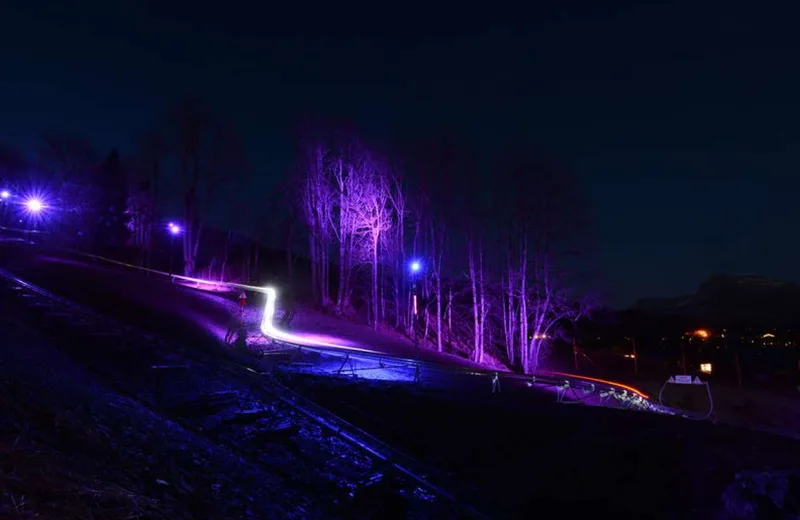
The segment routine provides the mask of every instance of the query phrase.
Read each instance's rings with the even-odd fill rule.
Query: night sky
[[[719,273],[753,273],[800,282],[800,246],[792,231],[800,216],[796,198],[800,191],[800,38],[796,29],[800,8],[762,2],[701,2],[696,0],[641,6],[636,2],[552,2],[560,6],[503,12],[492,3],[453,3],[446,7],[379,2],[346,8],[334,2],[271,7],[269,2],[16,2],[24,7],[0,7],[0,142],[32,151],[43,132],[69,128],[87,136],[101,149],[131,150],[135,133],[151,124],[169,101],[185,93],[199,93],[235,120],[246,141],[257,178],[242,197],[248,203],[284,176],[293,151],[291,131],[298,118],[317,115],[346,117],[371,133],[386,135],[457,133],[477,141],[490,152],[512,139],[534,143],[574,170],[588,189],[599,240],[597,255],[611,301],[622,306],[641,296],[667,296],[690,292],[707,276]]]

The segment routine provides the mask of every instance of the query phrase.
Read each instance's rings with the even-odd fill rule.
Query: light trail
[[[271,287],[266,287],[260,290],[266,294],[266,299],[263,317],[260,328],[261,332],[267,337],[288,343],[313,347],[318,347],[331,348],[376,355],[387,355],[382,352],[325,341],[317,338],[302,334],[294,334],[277,329],[274,324],[274,319],[277,296],[277,291]]]
[[[547,373],[561,376],[580,380],[584,380],[606,385],[620,388],[631,392],[645,399],[649,399],[649,396],[635,388],[618,382],[585,376],[559,372],[549,372]]]
[[[226,286],[266,294],[266,300],[260,330],[265,336],[276,340],[301,346],[335,349],[347,352],[360,353],[385,357],[395,357],[383,352],[323,340],[318,336],[308,334],[294,334],[278,329],[274,324],[274,319],[277,297],[277,291],[272,287],[261,287],[237,283],[212,281],[203,279],[167,273],[126,263],[87,253],[78,253],[83,256],[142,271],[150,272],[180,280],[211,286]],[[593,382],[626,390],[644,399],[649,400],[648,395],[633,387],[617,382],[603,379],[560,372],[548,372],[546,373],[568,378]],[[496,372],[497,370],[486,369],[486,374]],[[505,374],[512,374],[508,371],[499,371]]]

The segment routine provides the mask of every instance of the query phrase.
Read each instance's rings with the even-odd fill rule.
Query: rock
[[[800,470],[792,471],[743,471],[736,474],[734,481],[726,489],[723,494],[723,504],[727,518],[746,520],[753,520],[765,518],[795,519],[800,520]]]

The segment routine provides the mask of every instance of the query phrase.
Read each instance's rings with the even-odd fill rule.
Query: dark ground
[[[439,467],[476,489],[476,502],[491,503],[498,517],[564,516],[613,514],[618,518],[711,518],[720,510],[722,490],[742,469],[800,467],[800,452],[795,441],[733,428],[646,414],[569,405],[554,405],[552,396],[530,392],[470,393],[457,394],[428,391],[398,385],[343,381],[294,376],[291,385],[390,444]],[[202,297],[154,278],[138,276],[132,287],[129,275],[103,278],[108,284],[99,286],[89,270],[57,266],[26,254],[7,251],[3,265],[31,281],[111,315],[196,348],[214,343],[197,325],[197,319],[217,319]],[[127,459],[86,456],[82,480],[98,472],[90,467],[102,460],[102,471],[120,472],[138,483],[128,496],[147,506],[153,485],[143,483],[144,473]],[[253,489],[251,471],[267,472],[262,478],[275,480],[268,467],[254,463],[254,452],[240,452],[239,476],[232,477],[242,489]],[[172,471],[202,479],[233,472],[228,461],[201,471],[186,471],[192,465],[177,458]],[[30,374],[31,401],[53,394],[62,398],[59,388],[41,384],[41,370]],[[327,500],[320,487],[309,487],[282,502],[271,496],[257,501],[283,507],[313,492],[315,499]],[[79,396],[62,395],[64,400],[84,409],[94,392],[86,390]],[[45,428],[54,429],[54,404],[45,402]],[[110,428],[118,419],[102,412],[96,428]],[[73,429],[86,430],[88,414],[79,412]],[[232,427],[212,440],[215,445],[239,431]],[[131,430],[152,430],[145,420],[128,419],[136,424]],[[180,504],[185,498],[176,493],[158,504]],[[204,511],[212,511],[213,493],[204,493]],[[4,395],[4,407],[19,401],[14,395]],[[192,489],[214,489],[212,483],[191,484]],[[15,445],[9,429],[3,439],[7,447]],[[60,377],[60,363],[46,369]],[[166,429],[164,416],[150,420]],[[38,406],[21,406],[18,414],[24,414]],[[20,424],[35,423],[36,417],[23,417]],[[191,516],[190,512],[175,505],[176,511]],[[309,473],[308,482],[322,480]],[[29,388],[21,382],[11,388]],[[214,507],[226,507],[221,498]],[[146,435],[133,435],[148,443]],[[116,486],[121,476],[110,479]],[[152,418],[148,407],[142,413]],[[204,433],[202,442],[210,442]]]
[[[327,430],[280,400],[263,376],[248,376],[235,354],[215,350],[214,342],[174,317],[114,294],[108,287],[83,286],[84,280],[56,278],[51,285],[80,293],[82,302],[104,312],[105,318],[64,306],[43,305],[41,300],[4,282],[0,290],[0,325],[3,331],[0,353],[0,518],[219,518],[454,518],[456,513],[403,476]],[[124,317],[161,331],[173,324],[172,337],[193,337],[192,343],[171,341],[115,322],[111,315]],[[175,288],[170,297],[185,293],[192,300],[191,292]],[[167,374],[156,366],[171,366]]]
[[[723,491],[739,470],[800,467],[800,451],[795,440],[725,426],[645,413],[554,403],[554,397],[519,389],[492,395],[488,389],[456,396],[438,391],[428,391],[410,384],[385,384],[291,375],[291,384],[318,402],[397,447],[471,483],[494,500],[495,509],[512,518],[530,518],[546,506],[568,517],[587,513],[618,518],[712,518],[720,510]]]

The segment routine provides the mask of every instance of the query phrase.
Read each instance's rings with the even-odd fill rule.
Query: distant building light
[[[775,338],[775,335],[771,333],[766,333],[761,336],[763,340],[764,339],[771,338]]]
[[[698,329],[693,332],[693,335],[700,338],[705,339],[709,339],[710,335],[709,331],[705,329]]]
[[[710,363],[701,363],[700,366],[700,371],[705,374],[711,374],[712,372],[712,364]]]

